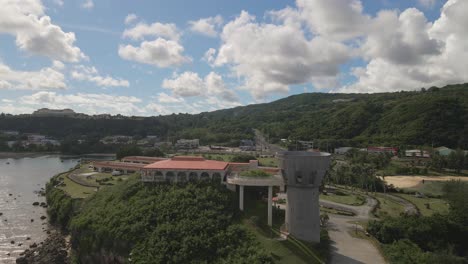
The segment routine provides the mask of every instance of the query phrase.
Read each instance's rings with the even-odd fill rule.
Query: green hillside
[[[370,144],[377,145],[427,145],[457,147],[468,149],[468,128],[466,124],[468,117],[468,84],[446,86],[442,88],[432,88],[421,91],[372,94],[338,94],[310,93],[291,96],[274,102],[245,106],[193,115],[183,114],[153,117],[130,117],[116,116],[106,119],[81,115],[74,118],[56,117],[36,117],[29,115],[12,116],[1,114],[0,119],[0,129],[17,130],[24,132],[42,133],[60,138],[74,139],[85,135],[91,141],[107,135],[117,134],[128,135],[140,135],[155,134],[169,140],[180,138],[200,138],[202,144],[215,144],[236,145],[239,139],[253,137],[253,129],[259,129],[274,142],[282,138],[306,140],[318,140],[323,148],[325,143],[332,147],[347,145],[357,146]]]

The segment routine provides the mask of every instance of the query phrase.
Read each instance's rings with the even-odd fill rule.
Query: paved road
[[[332,241],[332,251],[331,264],[349,264],[370,263],[374,264],[385,263],[385,261],[375,246],[367,240],[352,237],[349,233],[349,231],[355,231],[356,225],[352,222],[361,221],[366,221],[370,219],[370,212],[377,203],[377,201],[371,197],[367,197],[367,201],[365,205],[359,206],[352,206],[334,203],[327,201],[320,201],[321,204],[339,209],[344,209],[356,213],[356,216],[345,216],[329,214],[330,218],[329,223],[329,234]]]
[[[285,151],[286,149],[280,147],[280,146],[268,143],[264,136],[263,136],[259,130],[255,130],[255,139],[257,148],[260,147],[264,153],[264,154],[268,154],[275,155],[277,151],[278,152]]]

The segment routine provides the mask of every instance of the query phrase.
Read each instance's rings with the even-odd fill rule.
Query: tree
[[[140,156],[142,155],[142,151],[141,150],[138,146],[134,145],[130,145],[122,147],[117,151],[116,156],[118,160],[119,158],[119,160],[127,156]]]

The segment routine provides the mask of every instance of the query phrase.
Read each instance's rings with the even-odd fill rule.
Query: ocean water
[[[13,159],[0,159],[0,212],[2,215],[0,217],[0,263],[15,263],[16,257],[33,243],[38,244],[47,237],[46,230],[48,228],[47,219],[41,221],[40,216],[47,216],[46,209],[39,206],[33,206],[33,202],[45,202],[45,197],[40,197],[37,192],[44,188],[47,181],[55,174],[68,170],[77,164],[77,160],[62,160],[57,156],[45,156],[41,157]],[[30,236],[30,240],[25,239]],[[10,243],[14,240],[14,244]]]

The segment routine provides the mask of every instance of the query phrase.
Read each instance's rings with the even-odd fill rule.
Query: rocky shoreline
[[[69,253],[70,249],[70,245],[62,234],[58,231],[52,231],[46,240],[42,242],[38,245],[34,244],[30,246],[30,249],[26,249],[16,260],[16,263],[21,264],[70,264]]]

